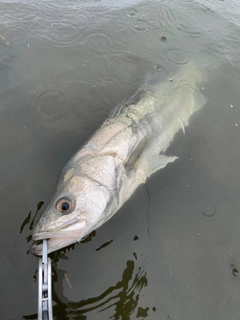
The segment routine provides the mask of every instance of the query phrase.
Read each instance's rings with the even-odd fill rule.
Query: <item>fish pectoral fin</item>
[[[169,163],[174,162],[174,161],[179,158],[175,156],[171,156],[159,155],[156,159],[151,161],[147,175],[148,177],[154,173],[155,172],[163,168]]]
[[[196,90],[193,93],[193,98],[194,112],[202,108],[206,103],[206,99],[202,93]]]
[[[132,172],[136,166],[136,165],[138,161],[141,156],[141,155],[147,146],[148,141],[148,137],[146,136],[136,144],[129,157],[125,165],[126,172],[127,171]]]

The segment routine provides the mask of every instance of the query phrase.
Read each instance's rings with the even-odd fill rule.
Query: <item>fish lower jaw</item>
[[[34,243],[33,244],[31,248],[31,252],[35,255],[42,255],[42,240],[46,239],[47,241],[47,245],[48,253],[50,253],[58,250],[72,244],[80,241],[85,235],[85,230],[81,229],[79,230],[61,231],[45,232],[41,232],[34,235],[33,236]]]
[[[75,243],[81,240],[81,238],[79,239],[69,239],[55,238],[51,239],[47,239],[47,242],[48,254],[52,252],[56,251],[70,245]],[[39,256],[42,255],[42,241],[40,241],[38,242],[33,244],[31,248],[31,252],[35,255]]]

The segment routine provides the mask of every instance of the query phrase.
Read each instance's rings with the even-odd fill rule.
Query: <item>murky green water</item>
[[[216,1],[106,1],[4,1],[0,2],[0,162],[0,192],[1,202],[0,245],[1,249],[0,272],[1,293],[0,298],[1,319],[37,319],[37,275],[38,259],[29,253],[31,230],[34,216],[41,201],[45,203],[38,213],[38,217],[51,195],[63,165],[87,138],[100,126],[114,106],[133,94],[147,69],[165,75],[192,60],[203,69],[208,79],[201,89],[208,102],[186,129],[186,133],[177,136],[169,152],[181,158],[154,175],[134,195],[114,217],[79,245],[53,254],[53,310],[55,319],[115,319],[212,320],[239,319],[240,309],[239,297],[240,191],[240,6],[237,0]],[[66,273],[72,287],[67,284]]]

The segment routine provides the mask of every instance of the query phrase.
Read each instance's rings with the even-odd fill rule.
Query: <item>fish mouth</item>
[[[31,248],[31,252],[35,255],[42,255],[42,240],[47,240],[47,247],[48,253],[50,253],[65,247],[74,243],[78,242],[85,236],[87,223],[86,219],[72,219],[72,220],[62,225],[58,228],[46,230],[41,231],[33,234],[33,240],[34,242]]]

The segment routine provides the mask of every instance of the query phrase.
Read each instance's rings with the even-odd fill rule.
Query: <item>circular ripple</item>
[[[11,44],[21,44],[25,42],[26,42],[28,36],[27,31],[22,28],[19,26],[17,27],[13,27],[9,29],[6,29],[5,33],[4,31],[4,36],[7,41]]]
[[[232,256],[229,261],[229,264],[228,264],[230,268],[230,275],[234,280],[238,280],[240,279],[239,264],[238,259],[236,257]]]
[[[203,198],[201,199],[199,204],[202,211],[202,214],[206,217],[213,217],[215,215],[216,211],[216,207],[214,203],[208,199],[207,198]]]
[[[236,278],[238,277],[238,269],[237,268],[233,268],[232,271],[233,276]]]
[[[113,58],[113,56],[110,56],[106,59],[110,62],[113,61],[114,56]]]
[[[44,36],[52,42],[56,44],[64,45],[64,44],[68,46],[75,45],[80,36],[80,29],[78,28],[74,25],[67,23],[57,22],[53,22],[49,28],[48,28],[44,34]]]
[[[147,29],[148,27],[147,23],[145,22],[147,21],[141,20],[136,20],[135,22],[134,20],[134,25],[133,25],[135,30],[139,31],[143,31]]]
[[[183,65],[189,62],[187,55],[183,52],[179,50],[175,49],[171,49],[167,51],[166,54],[167,59],[171,62],[178,65]]]
[[[190,85],[190,84],[188,80],[186,79],[181,79],[180,82],[181,85],[186,88],[191,86]]]
[[[89,50],[95,54],[104,54],[109,51],[109,48],[112,47],[113,42],[110,36],[104,33],[94,32],[92,32],[92,33],[86,36],[84,40],[84,43]]]
[[[129,8],[127,9],[126,9],[125,13],[127,17],[132,18],[136,18],[140,16],[140,10],[133,8]]]
[[[154,70],[158,72],[162,72],[163,70],[163,66],[159,64],[155,64],[153,68],[154,68]]]
[[[65,102],[64,95],[60,92],[53,90],[47,90],[39,92],[39,90],[37,90],[34,94],[34,96],[33,107],[40,113],[43,120],[49,122],[53,122],[59,120],[63,118],[65,106]]]

